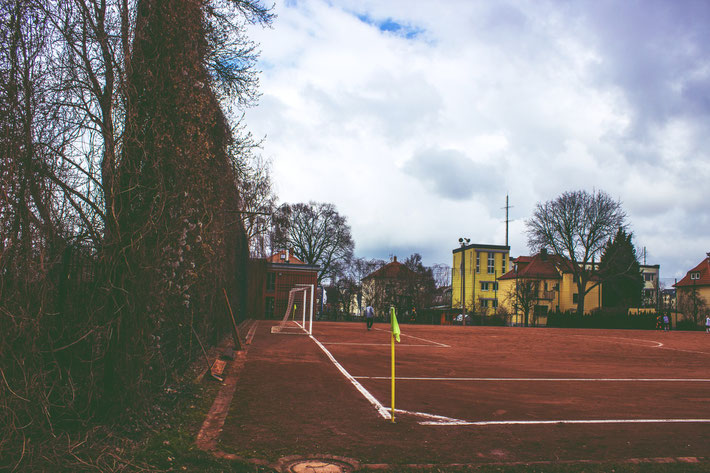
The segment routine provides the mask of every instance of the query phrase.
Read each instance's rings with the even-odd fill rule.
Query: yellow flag
[[[400,329],[398,324],[394,307],[391,307],[390,311],[391,313],[391,323],[392,333],[395,338],[397,342],[400,342]]]

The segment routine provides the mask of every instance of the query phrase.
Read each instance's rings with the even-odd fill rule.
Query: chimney
[[[546,248],[542,248],[539,253],[542,260],[542,261],[546,261],[548,256],[547,250]]]
[[[285,262],[288,263],[289,263],[289,248],[286,249]]]
[[[397,263],[395,262],[397,262],[397,257],[395,256],[397,255],[393,256],[393,262]]]

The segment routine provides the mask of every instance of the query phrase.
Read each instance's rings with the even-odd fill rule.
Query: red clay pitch
[[[270,334],[271,321],[260,321],[239,378],[232,406],[220,440],[225,449],[245,457],[272,460],[291,455],[333,455],[353,458],[364,464],[438,464],[555,461],[626,461],[639,458],[707,457],[710,450],[710,336],[705,333],[493,327],[402,325],[401,343],[396,346],[396,409],[396,424],[385,418],[336,366],[314,340],[306,336]],[[378,323],[371,332],[363,324],[315,322],[313,336],[360,385],[385,407],[390,408],[390,326]],[[446,424],[424,425],[442,417]]]

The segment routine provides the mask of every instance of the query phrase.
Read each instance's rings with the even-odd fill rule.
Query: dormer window
[[[691,272],[690,275],[690,279],[693,280],[699,280],[700,278],[700,272]]]

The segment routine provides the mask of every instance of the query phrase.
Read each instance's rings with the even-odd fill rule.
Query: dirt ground
[[[395,424],[385,418],[339,369],[314,340],[306,336],[270,334],[270,322],[260,321],[237,383],[235,395],[219,441],[223,450],[245,457],[273,461],[288,455],[334,455],[352,458],[364,464],[464,464],[551,461],[625,461],[642,458],[708,457],[710,446],[710,336],[704,333],[491,327],[469,327],[402,325],[402,342],[396,346],[396,407],[408,413],[397,413]],[[364,324],[316,322],[313,335],[349,374],[384,407],[390,408],[390,326],[377,323],[372,331],[366,331]],[[421,425],[430,418],[412,412],[444,417],[467,425]]]

